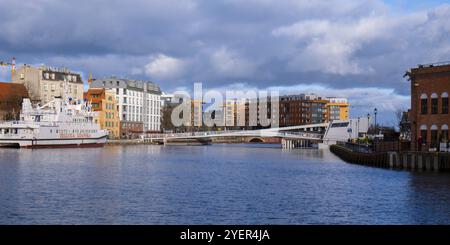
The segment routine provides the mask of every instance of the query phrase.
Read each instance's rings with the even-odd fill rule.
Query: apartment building
[[[151,82],[117,78],[115,77],[110,77],[94,80],[89,84],[90,88],[101,88],[112,89],[115,93],[119,108],[119,115],[121,123],[121,137],[134,138],[142,133],[155,132],[160,132],[161,128],[161,91],[159,86]]]
[[[120,133],[120,120],[118,106],[115,91],[111,89],[99,88],[91,88],[86,92],[84,94],[84,99],[90,103],[93,111],[99,112],[98,117],[93,119],[98,123],[102,129],[107,129],[109,133],[109,139],[119,139],[121,134]]]
[[[62,68],[56,69],[44,66],[36,67],[28,65],[23,65],[18,67],[12,78],[13,83],[23,84],[28,91],[30,98],[33,103],[45,104],[57,97],[61,97],[64,99],[70,98],[74,100],[82,101],[83,99],[84,85],[80,74],[73,72],[66,68]]]

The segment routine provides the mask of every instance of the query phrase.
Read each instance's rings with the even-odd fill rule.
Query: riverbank
[[[330,151],[343,160],[349,163],[367,166],[396,169],[409,170],[424,170],[429,171],[450,172],[450,153],[422,152],[391,152],[369,153],[365,153],[353,151],[350,149],[340,145],[330,145]]]

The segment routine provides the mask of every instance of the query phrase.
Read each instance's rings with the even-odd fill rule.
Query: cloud
[[[169,79],[174,79],[178,78],[183,75],[187,66],[187,62],[180,59],[168,56],[163,54],[160,54],[152,58],[151,62],[145,65],[145,74],[151,78],[153,77],[160,80]]]
[[[372,43],[390,41],[394,38],[395,31],[402,27],[407,27],[413,23],[412,18],[398,19],[392,19],[391,17],[382,15],[375,15],[353,20],[336,20],[332,21],[327,19],[309,20],[301,21],[288,26],[283,26],[271,31],[275,37],[287,37],[292,39],[297,43],[302,43],[304,44],[298,53],[294,53],[289,63],[290,70],[299,69],[305,71],[321,71],[327,73],[341,75],[348,75],[369,74],[375,71],[372,66],[363,63],[362,59],[356,55],[358,51],[362,50]]]
[[[217,50],[212,53],[210,58],[212,65],[216,72],[224,76],[232,78],[243,78],[241,77],[247,78],[253,75],[254,71],[255,71],[256,67],[253,63],[239,55],[237,52],[232,51],[225,47],[221,47],[221,48]]]

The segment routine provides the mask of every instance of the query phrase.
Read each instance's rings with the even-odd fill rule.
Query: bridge
[[[311,145],[311,141],[317,143],[322,142],[324,135],[329,127],[330,123],[322,123],[318,124],[314,124],[285,127],[272,128],[253,130],[236,130],[214,131],[180,133],[152,134],[146,135],[141,139],[147,142],[158,142],[166,144],[172,142],[188,142],[207,143],[209,139],[213,138],[234,137],[243,137],[266,138],[281,138],[283,148],[307,147]]]

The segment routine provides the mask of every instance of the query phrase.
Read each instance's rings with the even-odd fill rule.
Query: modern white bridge
[[[296,140],[297,141],[312,141],[316,142],[321,141],[325,133],[329,126],[329,123],[323,123],[319,124],[315,124],[277,128],[272,128],[253,130],[236,130],[214,131],[179,133],[155,134],[149,134],[142,138],[145,142],[161,142],[165,143],[172,140],[184,140],[182,139],[190,140],[195,139],[202,140],[210,138],[233,137],[243,137],[266,138],[279,138],[283,139],[282,143],[283,145],[285,140],[287,145],[290,145],[290,141]]]
[[[314,143],[316,144],[323,143],[323,145],[329,145],[334,144],[338,141],[346,141],[352,138],[358,138],[361,133],[367,133],[367,127],[363,127],[363,124],[368,126],[368,123],[361,123],[361,119],[355,120],[349,119],[351,120],[339,121],[335,121],[328,123],[323,123],[286,127],[282,127],[253,130],[236,130],[214,131],[200,132],[178,133],[156,134],[150,134],[142,136],[141,140],[148,142],[157,142],[166,144],[167,142],[174,141],[195,141],[204,142],[212,138],[237,137],[272,138],[282,138],[281,143],[284,149],[285,148],[307,147]]]

